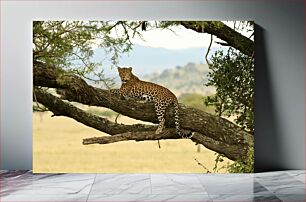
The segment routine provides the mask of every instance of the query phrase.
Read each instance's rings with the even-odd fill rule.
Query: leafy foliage
[[[210,60],[211,60],[210,68],[212,71],[208,74],[209,78],[209,82],[206,83],[207,86],[216,86],[216,94],[212,96],[208,96],[205,100],[205,104],[214,106],[216,114],[220,116],[235,117],[234,121],[244,129],[249,130],[253,135],[254,131],[254,58],[246,55],[231,47],[230,47],[226,54],[222,51],[216,51]],[[242,172],[247,173],[254,172],[254,149],[250,147],[246,159],[242,160],[238,160],[226,166],[227,170],[232,173]],[[250,39],[254,36],[253,22],[239,22],[238,26],[234,21],[234,29],[241,31],[246,30],[251,32]],[[218,155],[215,162],[217,162],[223,158]]]
[[[246,163],[239,160],[234,162],[234,163],[228,165],[227,168],[230,173],[253,173],[254,171],[254,148],[249,148],[247,155],[247,158]]]
[[[219,167],[219,163],[224,161],[225,156],[223,154],[215,153],[216,156],[215,161],[215,165],[212,172],[210,171],[208,172],[213,173],[215,173],[222,169],[226,169],[229,173],[253,173],[254,171],[254,148],[249,148],[247,155],[247,159],[245,161],[237,160],[232,163],[229,163],[228,161],[227,165],[222,165],[224,166]]]
[[[211,60],[212,63],[210,67],[211,71],[209,74],[209,82],[205,85],[210,86],[216,86],[216,95],[208,97],[205,101],[207,105],[214,105],[217,114],[227,116],[236,116],[235,122],[244,128],[247,129],[253,133],[254,129],[254,58],[249,57],[230,47],[226,55],[221,51],[216,51]]]
[[[94,47],[102,47],[110,55],[113,66],[117,64],[121,54],[130,51],[132,48],[132,44],[130,41],[130,35],[140,34],[137,30],[140,24],[135,21],[128,22],[124,21],[116,21],[118,22],[108,21],[103,22],[99,21],[33,21],[33,59],[44,62],[51,65],[55,65],[63,69],[67,72],[77,74],[86,79],[91,80],[98,83],[106,84],[111,81],[104,77],[102,66],[102,62],[97,63],[92,61],[93,51]],[[102,61],[105,58],[101,58]]]

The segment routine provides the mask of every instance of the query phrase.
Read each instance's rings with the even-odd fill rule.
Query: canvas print
[[[254,21],[144,21],[140,20],[128,21],[119,20],[101,21],[70,21],[33,21],[33,172],[38,173],[249,173],[254,171]]]

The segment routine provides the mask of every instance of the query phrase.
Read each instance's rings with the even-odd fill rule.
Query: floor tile
[[[256,202],[258,201],[267,202],[282,202],[276,195],[269,193],[265,194],[254,194],[253,197],[253,201],[257,201]]]
[[[45,202],[49,201],[56,202],[86,202],[87,200],[88,195],[59,195],[55,194],[49,195],[39,195],[31,194],[23,195],[17,194],[13,194],[7,196],[1,197],[1,202],[33,202]]]
[[[92,187],[90,194],[93,195],[103,195],[107,194],[108,195],[131,194],[151,194],[150,174],[97,174],[96,178]]]
[[[212,200],[206,195],[197,194],[195,195],[170,195],[166,194],[160,195],[153,194],[147,195],[131,194],[127,194],[125,195],[98,195],[100,196],[94,195],[90,195],[88,201],[89,202],[113,202],[120,202],[135,201],[144,202],[142,201],[151,202],[161,202],[165,201],[180,202],[212,202]]]
[[[305,171],[294,171],[290,172],[287,172],[288,175],[293,177],[293,178],[302,182],[305,183],[306,176],[305,175]]]
[[[0,175],[4,173],[8,172],[8,170],[0,170]]]
[[[273,193],[271,192],[265,187],[258,182],[256,181],[254,181],[253,184],[253,193],[256,194],[262,194],[260,193],[266,194],[267,192],[269,193]]]
[[[256,179],[261,180],[265,179],[268,180],[268,179],[275,180],[279,180],[290,179],[292,178],[287,178],[291,175],[296,175],[300,173],[303,173],[303,171],[298,172],[295,170],[291,171],[279,171],[267,172],[257,173],[253,174],[255,180]]]
[[[95,174],[32,174],[27,173],[18,176],[18,178],[15,177],[7,178],[3,181],[5,185],[1,187],[0,196],[6,196],[10,194],[17,195],[29,195],[33,194],[38,195],[50,195],[55,194],[53,195],[76,194],[89,194],[90,189],[94,181]]]
[[[305,193],[303,194],[277,194],[276,196],[284,202],[305,202]]]
[[[203,186],[200,183],[200,182],[196,176],[192,174],[151,174],[152,195],[153,194],[164,194],[175,195],[186,194],[191,195],[196,194],[207,195],[207,193]]]
[[[24,188],[25,187],[30,186],[30,185],[32,181],[32,173],[28,171],[7,171],[9,172],[5,172],[1,173],[0,184],[0,196],[5,196],[9,194]]]
[[[146,199],[143,201],[154,202],[166,201],[179,202],[212,202],[212,201],[207,194],[184,194],[182,195],[156,195],[152,197]]]
[[[232,201],[270,201],[299,202],[305,201],[305,171],[285,171],[250,174],[33,174],[29,171],[0,171],[0,193],[1,201],[62,201],[90,201],[95,202],[102,201],[149,201],[153,202],[162,201]]]
[[[238,194],[245,195],[249,195],[253,194],[254,187],[253,180],[249,175],[241,174],[231,174],[227,175],[223,174],[209,174],[207,175],[199,175],[198,178],[199,179],[201,184],[202,184],[209,195],[224,195],[231,194],[240,195]]]
[[[266,186],[270,191],[276,194],[282,194],[297,195],[305,193],[305,185],[301,184],[302,185],[292,184],[289,184],[285,185],[272,185]]]
[[[279,171],[278,175],[274,175],[258,176],[255,179],[262,185],[270,191],[275,194],[304,194],[305,192],[305,183],[302,182],[293,178],[293,177],[286,173],[285,172],[281,173]]]
[[[11,178],[12,180],[14,177],[18,177],[22,176],[26,174],[31,174],[32,176],[32,172],[27,170],[10,170],[12,171],[5,170],[1,170],[0,175],[1,179]]]
[[[273,194],[261,195],[239,195],[227,194],[223,194],[221,195],[210,195],[211,199],[212,197],[213,202],[227,202],[225,201],[232,202],[248,202],[257,201],[261,201],[268,202],[266,201],[273,202],[281,202],[281,200],[274,195]]]

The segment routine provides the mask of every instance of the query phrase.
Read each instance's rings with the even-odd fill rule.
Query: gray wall
[[[73,2],[1,1],[1,169],[32,169],[32,125],[31,109],[32,97],[31,93],[32,85],[31,50],[32,20],[85,19],[164,19],[171,20],[184,19],[207,20],[253,20],[257,23],[256,30],[256,85],[255,140],[256,170],[260,171],[284,169],[305,169],[305,133],[304,129],[305,117],[305,87],[304,83],[305,71],[305,30],[304,1],[245,1],[229,0],[227,1],[170,1],[166,2],[158,1],[124,1],[105,2],[99,1],[83,2],[79,1]]]

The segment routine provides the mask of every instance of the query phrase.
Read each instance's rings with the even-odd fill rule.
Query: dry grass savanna
[[[64,117],[51,117],[52,112],[33,112],[33,172],[40,173],[67,173],[132,173],[205,173],[208,171],[203,168],[204,165],[208,170],[213,171],[215,164],[216,155],[214,151],[209,150],[202,146],[198,147],[195,143],[189,140],[160,140],[161,149],[156,141],[141,141],[143,142],[128,141],[102,145],[97,144],[93,145],[82,145],[82,139],[84,138],[101,136],[106,134],[84,125],[70,118]],[[129,124],[139,123],[139,121],[119,115],[118,122]],[[105,113],[105,109],[101,110],[96,107],[84,107],[82,108],[91,111],[95,111],[99,110]],[[225,161],[218,163],[218,169],[232,161],[225,158]],[[218,170],[219,173],[227,172],[225,168]],[[114,120],[114,116],[107,117]]]

